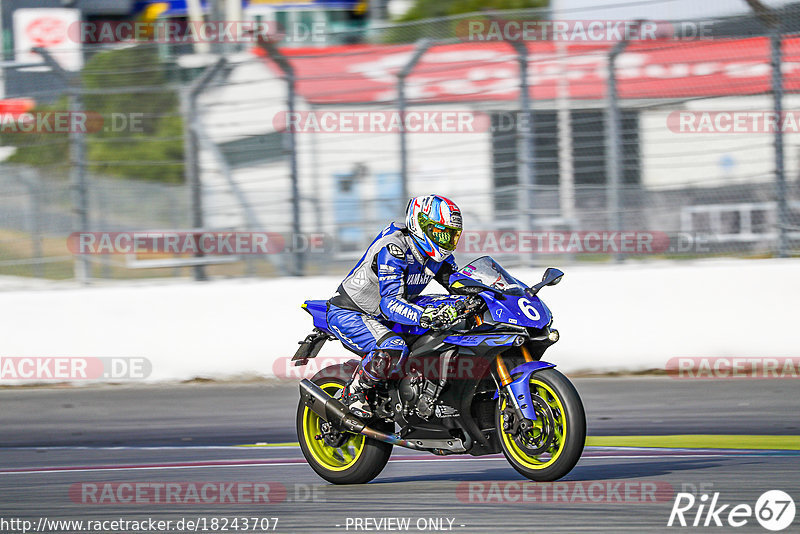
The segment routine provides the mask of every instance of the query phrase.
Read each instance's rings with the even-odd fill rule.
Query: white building
[[[631,46],[618,58],[617,69],[628,152],[627,178],[645,192],[689,187],[714,188],[738,184],[770,183],[774,178],[774,136],[752,121],[767,116],[773,107],[769,89],[770,71],[765,38],[743,40],[685,43],[642,42]],[[225,81],[202,96],[202,120],[208,139],[203,159],[206,210],[211,226],[291,230],[290,168],[282,144],[287,137],[280,133],[285,118],[287,85],[262,59],[243,53]],[[565,225],[583,229],[603,215],[602,190],[606,174],[604,118],[609,44],[571,44],[562,47],[540,42],[529,46],[529,80],[536,119],[536,167],[541,198],[553,198],[553,205],[539,213],[542,225],[555,224],[564,213],[575,214]],[[397,214],[404,205],[400,193],[400,136],[396,133],[313,133],[307,129],[296,134],[303,229],[336,234],[347,241],[347,226],[373,228]],[[516,178],[522,165],[518,134],[482,128],[456,133],[407,133],[408,189],[411,195],[434,191],[456,199],[473,228],[492,229],[503,206],[514,208],[521,192]],[[516,55],[506,43],[463,43],[432,48],[422,58],[407,80],[408,111],[475,113],[481,118],[511,116],[519,109]],[[397,73],[413,53],[410,46],[355,45],[324,50],[286,50],[297,74],[298,112],[396,112]],[[800,127],[786,130],[786,175],[791,179],[798,175]],[[800,87],[800,57],[787,45],[783,68],[786,88]],[[691,112],[696,126],[703,126],[703,112],[717,122],[696,133],[676,122],[676,112]],[[743,131],[717,112],[748,113]],[[669,207],[669,224],[679,224],[682,206]],[[788,95],[783,102],[786,110],[798,109],[798,95]],[[578,204],[570,207],[569,182],[573,182]],[[571,116],[566,137],[563,127]],[[367,239],[360,232],[353,240]]]

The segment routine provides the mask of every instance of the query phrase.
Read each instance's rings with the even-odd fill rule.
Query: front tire
[[[300,401],[298,406],[296,420],[298,438],[303,454],[311,467],[320,477],[334,484],[362,484],[371,481],[383,470],[391,454],[392,445],[369,438],[359,434],[343,433],[340,440],[332,444],[323,439],[314,439],[323,433],[321,426],[324,421]],[[310,380],[330,395],[335,396],[345,385],[349,377],[347,364],[342,364],[342,369],[333,369],[329,367],[320,371]]]
[[[580,458],[585,444],[586,430],[585,412],[580,397],[572,384],[563,374],[552,368],[536,372],[530,376],[531,392],[535,400],[537,416],[533,429],[517,435],[513,435],[503,429],[504,420],[503,411],[506,406],[506,400],[502,396],[498,405],[496,417],[497,429],[503,454],[515,470],[531,480],[544,482],[557,480],[570,472]],[[538,451],[537,446],[545,448],[543,452],[531,453],[532,448]],[[552,441],[547,441],[552,434]]]

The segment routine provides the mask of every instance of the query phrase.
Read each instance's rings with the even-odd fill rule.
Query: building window
[[[518,131],[519,115],[514,112],[491,112],[492,124],[493,183],[495,190],[495,200],[494,205],[496,213],[516,211],[518,204],[518,186],[522,153],[521,149],[522,137]],[[605,112],[601,110],[580,110],[571,112],[572,152],[575,186],[607,184],[606,162]],[[556,188],[559,184],[558,124],[556,111],[538,110],[532,112],[534,128],[534,178],[536,186]],[[639,116],[637,111],[622,111],[622,124],[623,180],[625,184],[640,184]]]

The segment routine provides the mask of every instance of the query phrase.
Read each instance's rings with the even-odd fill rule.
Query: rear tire
[[[296,425],[298,438],[303,454],[311,467],[320,477],[334,484],[362,484],[371,481],[383,470],[391,454],[392,445],[363,436],[349,433],[344,434],[344,443],[337,447],[331,446],[324,441],[315,439],[316,435],[323,434],[320,425],[324,421],[301,402],[297,408]],[[332,396],[343,388],[352,373],[353,366],[349,362],[323,369],[310,380]],[[383,431],[393,431],[393,425],[383,423],[372,426]]]
[[[553,441],[544,453],[537,455],[528,454],[519,439],[504,431],[502,410],[505,403],[505,399],[498,403],[496,418],[497,430],[503,454],[515,470],[529,479],[541,482],[557,480],[570,472],[580,458],[585,444],[586,430],[585,412],[580,398],[572,383],[562,374],[555,369],[549,368],[530,375],[531,391],[546,401],[553,418]],[[539,428],[533,430],[531,436],[548,425],[543,416],[535,423]],[[539,433],[540,438],[544,433]]]

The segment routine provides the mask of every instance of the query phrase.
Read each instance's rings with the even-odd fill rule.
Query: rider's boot
[[[367,376],[363,369],[359,366],[354,376],[352,381],[345,389],[342,396],[342,402],[349,407],[350,412],[362,419],[368,419],[372,417],[373,413],[366,397],[366,392],[377,385],[376,381]]]

